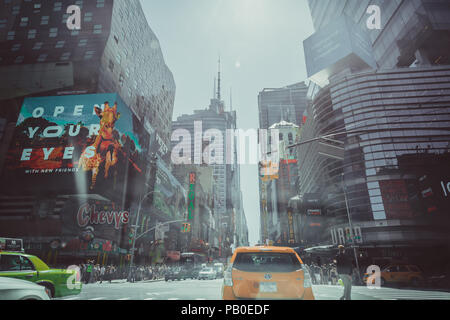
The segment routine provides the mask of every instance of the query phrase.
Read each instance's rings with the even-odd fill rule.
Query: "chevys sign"
[[[89,243],[93,241],[111,241],[109,242],[120,244],[127,233],[131,216],[130,210],[123,208],[112,202],[83,199],[69,199],[61,210],[62,234],[63,238]]]
[[[115,230],[120,230],[121,224],[128,224],[130,215],[128,211],[98,211],[95,204],[91,205],[88,202],[79,208],[77,215],[77,223],[79,227],[83,228],[89,225],[105,225],[103,224],[114,225]]]

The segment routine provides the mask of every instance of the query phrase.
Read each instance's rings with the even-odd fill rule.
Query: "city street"
[[[130,283],[124,282],[120,282],[84,285],[81,294],[77,296],[68,297],[55,300],[192,300],[221,300],[221,288],[223,280],[219,279],[217,280],[191,280],[170,282],[160,281]],[[353,287],[352,294],[352,300],[450,300],[450,293],[445,292],[399,289],[392,288],[370,289],[364,286]],[[316,300],[338,300],[342,294],[343,288],[338,286],[324,285],[312,286]]]

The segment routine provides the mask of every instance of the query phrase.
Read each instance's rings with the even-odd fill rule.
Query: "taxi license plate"
[[[262,282],[260,283],[260,287],[259,289],[261,293],[274,293],[278,291],[277,288],[277,284],[274,282]]]

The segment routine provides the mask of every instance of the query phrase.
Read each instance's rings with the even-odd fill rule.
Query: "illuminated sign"
[[[357,226],[353,228],[353,239],[352,239],[349,227],[343,228],[331,229],[331,236],[333,245],[342,245],[356,243],[360,244],[363,243],[361,227]]]
[[[189,183],[188,202],[188,220],[192,220],[193,218],[193,214],[195,210],[195,192],[196,174],[194,173],[190,173],[189,176]]]
[[[321,210],[319,209],[310,209],[308,210],[307,211],[307,215],[312,216],[321,216]]]
[[[123,188],[127,174],[137,176],[142,175],[150,144],[150,136],[117,93],[110,94],[97,94],[26,98],[23,103],[16,126],[15,135],[6,159],[6,177],[11,183],[8,189],[14,189],[21,194],[43,190],[64,193],[109,193],[117,195]]]

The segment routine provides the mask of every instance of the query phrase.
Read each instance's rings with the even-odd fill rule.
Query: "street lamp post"
[[[137,216],[135,221],[135,225],[133,226],[135,229],[133,233],[133,239],[132,244],[130,264],[129,268],[128,279],[130,279],[132,267],[134,262],[135,248],[135,244],[138,237],[137,236],[137,229],[140,216],[141,206],[142,208],[142,202],[151,194],[155,193],[159,193],[159,191],[151,191],[141,198],[139,205]]]
[[[342,178],[342,183],[345,200],[346,205],[347,215],[349,223],[350,231],[350,238],[352,239],[353,243],[353,248],[355,259],[358,275],[358,282],[360,282],[361,278],[359,266],[358,258],[355,245],[354,244],[353,229],[354,231],[353,226],[349,208],[347,196],[346,188],[344,180],[344,174],[343,172],[341,176]]]

